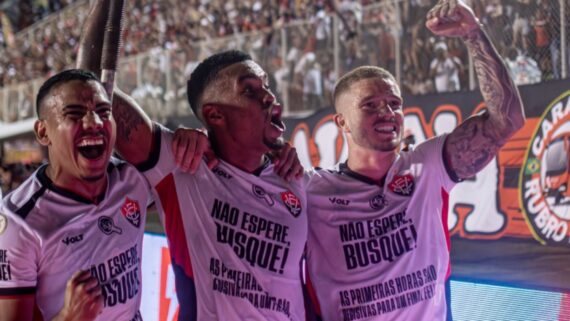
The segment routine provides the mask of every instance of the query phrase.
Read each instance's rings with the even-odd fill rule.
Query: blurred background
[[[397,77],[404,95],[408,144],[418,143],[434,135],[451,130],[461,120],[483,108],[471,59],[461,40],[435,37],[425,27],[425,15],[436,1],[420,0],[222,0],[127,0],[124,43],[117,81],[119,87],[138,101],[152,119],[175,129],[178,125],[199,126],[186,101],[186,81],[198,62],[215,52],[227,49],[238,49],[248,52],[268,72],[272,89],[284,106],[288,137],[297,146],[302,163],[307,166],[329,166],[346,156],[346,144],[330,122],[332,89],[338,77],[356,66],[371,64],[385,67]],[[570,231],[570,195],[567,190],[570,179],[570,145],[568,80],[570,0],[466,0],[474,10],[502,56],[522,94],[529,121],[525,129],[511,140],[485,172],[460,187],[450,196],[449,227],[452,236],[453,306],[458,320],[570,320]],[[88,0],[0,0],[0,186],[4,196],[14,189],[45,160],[45,153],[36,142],[32,131],[37,90],[44,80],[55,73],[74,66],[81,28],[89,9]],[[176,305],[163,237],[152,234],[164,232],[155,214],[147,221],[148,256],[163,255],[144,268],[152,285],[146,288],[145,320],[171,320],[175,317]],[[536,220],[523,185],[533,175],[540,175],[545,191],[543,197],[556,224],[553,232]],[[549,147],[533,158],[530,152],[542,129]],[[557,187],[556,196],[544,181],[555,170],[565,183]],[[546,122],[563,131],[554,133],[544,129]]]
[[[218,0],[137,0],[127,2],[126,33],[118,81],[119,87],[137,99],[153,119],[169,125],[181,124],[191,113],[186,102],[186,80],[198,62],[216,51],[233,48],[249,52],[270,75],[272,89],[284,105],[287,116],[305,116],[331,105],[331,91],[338,76],[358,65],[369,64],[382,66],[394,73],[401,84],[404,94],[413,95],[473,90],[477,87],[472,62],[460,40],[435,38],[424,26],[426,13],[433,5],[432,1],[422,0],[357,1],[341,0],[333,5],[331,1],[271,0],[224,1]],[[1,0],[0,8],[0,129],[2,191],[6,193],[17,185],[43,157],[29,132],[34,114],[34,99],[38,88],[46,77],[74,65],[81,28],[89,7],[88,1],[56,0]],[[567,15],[569,2],[564,0],[470,0],[470,4],[486,28],[507,63],[517,83],[521,85],[567,78],[569,56]],[[447,64],[445,76],[435,67],[438,60]]]

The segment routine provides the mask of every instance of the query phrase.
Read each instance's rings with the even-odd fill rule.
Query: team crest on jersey
[[[414,177],[410,174],[405,174],[403,175],[396,175],[388,186],[389,189],[394,193],[403,196],[411,196],[414,191],[415,186]]]
[[[537,124],[528,145],[519,180],[519,194],[522,201],[522,213],[534,237],[542,244],[555,245],[568,245],[570,241],[570,92],[568,91],[549,103]]]
[[[137,201],[136,200],[132,200],[127,197],[121,209],[121,214],[122,212],[123,217],[125,217],[127,221],[137,228],[141,227],[140,226],[141,220],[141,214],[140,207]]]
[[[295,217],[299,216],[302,210],[302,207],[301,202],[297,196],[290,191],[286,191],[281,193],[281,198],[283,202],[286,206],[291,214]]]
[[[266,205],[272,206],[274,205],[274,201],[271,195],[268,193],[260,186],[253,184],[252,187],[252,193],[257,197],[264,200],[268,204]]]
[[[3,234],[7,227],[8,222],[7,217],[0,213],[0,235]]]
[[[380,194],[379,194],[370,199],[369,203],[371,208],[374,209],[381,210],[386,207],[388,203],[384,195]]]
[[[120,227],[116,226],[112,218],[111,218],[107,216],[100,216],[98,220],[98,226],[99,228],[104,234],[109,235],[114,234],[112,233],[122,234],[122,230]]]

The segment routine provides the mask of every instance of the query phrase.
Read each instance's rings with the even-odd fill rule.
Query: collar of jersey
[[[263,162],[258,168],[254,170],[251,174],[257,176],[257,177],[261,176],[262,172],[271,164],[271,160],[267,155],[263,155]],[[220,159],[220,163],[223,163],[224,165],[229,167],[237,171],[243,172],[246,174],[250,174],[229,163],[225,161]]]
[[[377,181],[366,176],[360,174],[350,169],[347,164],[348,160],[344,162],[339,164],[339,172],[341,175],[345,175],[353,178],[362,182],[372,185],[380,186],[380,187],[384,186],[385,180],[385,176],[379,181]]]
[[[264,170],[271,164],[271,160],[270,159],[267,155],[263,155],[263,162],[260,167],[257,168],[252,174],[259,177]]]
[[[51,179],[47,176],[45,172],[47,168],[48,164],[45,164],[40,167],[37,172],[36,176],[39,182],[48,189],[58,194],[82,203],[89,204],[97,204],[101,203],[104,199],[106,193],[103,193],[94,200],[88,199],[84,197],[69,190],[63,189],[55,185]],[[109,173],[115,165],[110,161],[107,170]]]

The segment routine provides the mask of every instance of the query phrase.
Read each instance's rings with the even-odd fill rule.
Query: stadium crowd
[[[188,44],[212,40],[217,38],[263,30],[268,32],[296,22],[308,22],[305,32],[311,34],[300,47],[303,52],[314,51],[322,41],[329,41],[332,33],[331,18],[334,9],[331,1],[254,0],[240,1],[202,0],[183,1],[177,0],[139,0],[127,2],[127,23],[124,51],[126,57],[146,52],[155,48],[188,50]],[[400,37],[403,57],[402,83],[407,91],[414,94],[460,90],[467,88],[467,51],[455,41],[440,40],[427,34],[423,27],[425,14],[429,8],[430,1],[424,0],[416,1],[406,0],[399,2],[401,18],[398,22],[390,1],[344,0],[337,2],[336,8],[344,17],[341,29],[345,30],[342,41],[343,71],[362,63],[379,64],[394,70],[396,37]],[[504,57],[508,57],[519,83],[531,83],[541,79],[560,78],[560,30],[558,1],[541,0],[536,2],[529,0],[472,0],[471,5],[484,23],[501,26],[489,31]],[[0,86],[6,86],[49,75],[71,65],[75,58],[79,31],[88,11],[88,0],[68,10],[64,10],[11,37],[3,30],[4,37],[0,41]],[[47,13],[65,6],[69,0],[29,1],[20,1],[20,10],[18,24],[20,28],[31,17],[43,19]],[[329,59],[325,50],[316,53],[316,68],[322,72]],[[381,52],[379,57],[371,53]],[[34,13],[27,16],[24,11]]]
[[[285,102],[289,111],[313,110],[330,105],[331,92],[338,75],[359,65],[368,64],[383,66],[396,75],[397,54],[401,57],[401,83],[404,93],[416,95],[469,89],[469,59],[466,48],[456,39],[440,39],[429,34],[424,26],[426,14],[433,2],[428,0],[412,0],[392,1],[352,0],[294,0],[137,0],[127,2],[123,66],[118,80],[124,90],[140,101],[142,106],[154,106],[146,112],[154,119],[165,123],[169,116],[189,114],[186,105],[186,80],[198,61],[215,51],[238,45],[235,40],[238,35],[243,37],[241,49],[249,52],[270,73],[272,85],[280,100]],[[76,58],[81,26],[88,13],[88,0],[33,0],[23,1],[5,0],[0,3],[2,18],[0,38],[0,87],[5,87],[49,76],[73,65]],[[470,0],[470,5],[485,25],[500,26],[487,31],[507,63],[517,84],[529,84],[561,77],[560,2],[552,0]],[[0,180],[5,193],[29,172],[24,165],[2,165]],[[0,120],[11,121],[33,116],[33,97],[33,93],[10,112],[0,115]],[[334,64],[334,46],[333,15],[339,15],[339,67]],[[141,64],[129,63],[129,58],[148,52]]]

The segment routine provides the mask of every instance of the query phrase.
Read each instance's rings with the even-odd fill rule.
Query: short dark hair
[[[40,109],[42,103],[44,99],[50,92],[54,87],[60,84],[75,80],[78,80],[86,82],[89,81],[95,81],[101,83],[99,79],[93,72],[85,70],[77,69],[70,69],[61,72],[51,77],[44,82],[40,88],[36,97],[36,113],[39,119],[40,117]]]
[[[216,77],[219,71],[230,65],[253,59],[250,55],[244,52],[236,50],[229,50],[212,55],[199,64],[192,73],[187,83],[187,96],[190,107],[198,119],[202,120],[202,116],[200,112],[201,105],[201,101],[204,91],[208,86]]]
[[[375,66],[362,66],[354,69],[350,71],[341,77],[337,82],[334,88],[333,100],[335,108],[338,112],[338,109],[336,105],[336,101],[340,95],[350,88],[351,85],[363,79],[374,78],[388,79],[392,80],[396,82],[395,78],[390,72],[383,68]]]

